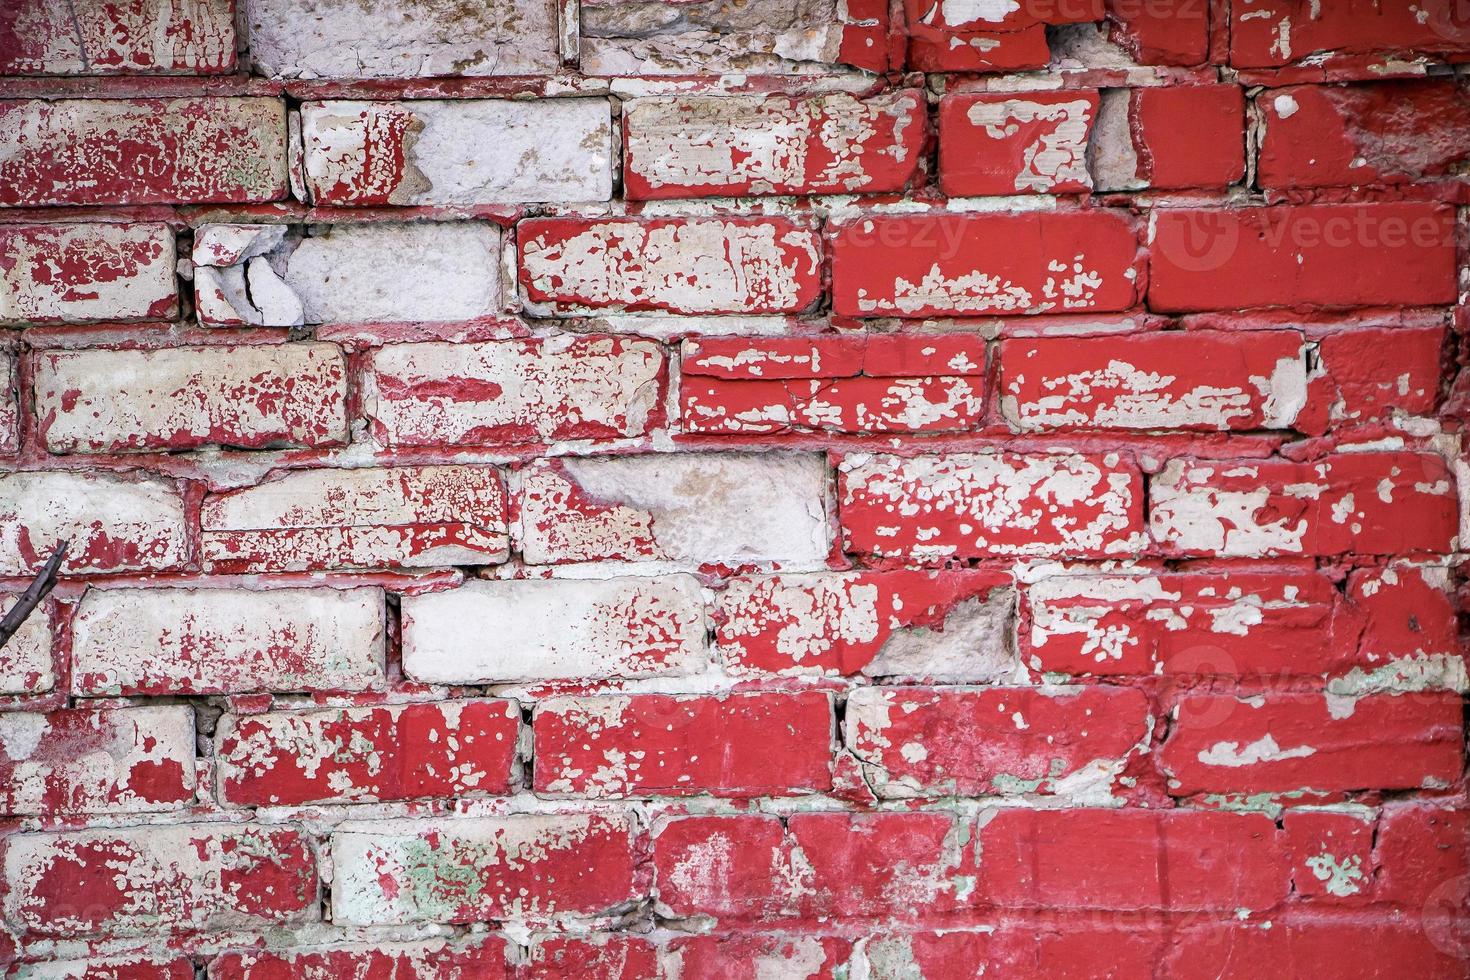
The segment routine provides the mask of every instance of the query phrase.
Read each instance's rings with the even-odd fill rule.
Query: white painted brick
[[[8,454],[16,452],[19,447],[20,408],[18,390],[18,369],[16,356],[0,352],[0,453]]]
[[[545,927],[567,914],[604,914],[636,898],[633,863],[633,824],[629,815],[608,813],[524,813],[501,816],[403,820],[354,821],[341,825],[332,836],[332,922],[359,925],[425,922],[513,920]],[[400,882],[424,880],[443,883],[432,888],[400,887]]]
[[[613,76],[721,73],[787,74],[827,70],[841,55],[848,4],[839,0],[788,0],[734,4],[717,0],[693,0],[679,3],[676,14],[667,12],[667,5],[650,5],[639,0],[607,0],[582,7],[581,69],[587,74]]]
[[[249,570],[299,570],[340,567],[425,567],[505,561],[508,551],[504,496],[498,472],[490,467],[458,466],[293,471],[253,487],[207,498],[201,512],[203,558],[207,564]]]
[[[332,344],[305,342],[229,347],[223,346],[182,347],[154,350],[88,350],[45,352],[38,359],[35,398],[40,430],[47,448],[54,452],[185,450],[213,444],[249,448],[328,445],[346,441],[346,363],[339,348]]]
[[[77,708],[49,713],[11,712],[0,714],[0,804],[8,814],[157,812],[172,809],[191,800],[196,783],[196,753],[193,710],[186,704],[154,704],[116,708],[104,702],[96,709],[85,703]]]
[[[183,566],[189,559],[185,506],[179,488],[171,481],[148,475],[37,471],[0,474],[0,573],[12,575],[31,574],[45,562],[57,541],[67,539],[70,543],[62,571],[72,573],[169,570]]]
[[[46,693],[55,687],[55,671],[52,652],[53,636],[47,603],[42,603],[22,624],[0,649],[0,695],[25,695]],[[15,594],[0,594],[0,604],[8,611],[15,598]]]
[[[842,92],[810,97],[760,96],[681,96],[633,99],[625,104],[623,115],[626,154],[624,176],[625,197],[636,199],[733,195],[843,193],[900,191],[917,169],[926,133],[924,98],[916,89],[902,89],[864,100]]]
[[[500,230],[491,224],[473,222],[317,226],[292,252],[282,279],[303,303],[305,322],[439,321],[467,319],[495,314],[500,303]]]
[[[383,594],[377,587],[337,591],[322,589],[123,589],[91,590],[83,596],[73,623],[73,691],[88,694],[144,693],[149,694],[232,693],[366,688],[381,679],[384,653]]]
[[[0,226],[0,324],[171,319],[177,310],[174,233],[165,224],[78,223]]]
[[[557,68],[557,8],[554,0],[484,0],[471,4],[449,4],[427,0],[242,0],[251,58],[259,74],[306,78],[405,77],[455,75],[482,76],[550,73]]]
[[[699,582],[688,574],[641,578],[474,581],[450,591],[407,596],[402,599],[403,659],[405,674],[424,682],[457,683],[678,675],[698,671],[706,661],[705,615]]]
[[[827,467],[819,454],[656,454],[652,455],[561,460],[529,466],[523,473],[520,519],[512,531],[527,563],[538,564],[607,559],[665,561],[695,566],[709,562],[729,565],[768,564],[792,567],[820,567],[829,548]]]
[[[301,110],[305,176],[312,199],[319,204],[465,205],[497,203],[605,201],[612,196],[612,143],[610,103],[605,99],[554,99],[535,101],[485,100],[382,102],[344,101],[305,103]]]
[[[555,338],[462,344],[436,343],[389,344],[373,352],[364,380],[363,404],[376,436],[387,445],[455,445],[627,437],[647,434],[658,411],[664,356],[661,346],[648,341],[563,335]]]

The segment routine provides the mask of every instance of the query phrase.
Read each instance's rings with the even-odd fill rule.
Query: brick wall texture
[[[1470,454],[1470,8],[1439,0],[0,0],[0,609],[22,592],[64,538],[59,584],[0,650],[0,976],[15,980],[966,980],[970,979],[1470,978],[1470,790],[1465,771]]]

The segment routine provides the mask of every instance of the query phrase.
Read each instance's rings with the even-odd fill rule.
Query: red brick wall
[[[1186,978],[1470,976],[1470,806],[1466,792],[1463,548],[1470,272],[1470,15],[1450,0],[698,0],[658,5],[618,0],[128,0],[9,0],[0,26],[0,592],[20,593],[61,537],[72,541],[58,588],[0,653],[0,971],[17,978],[280,980]]]

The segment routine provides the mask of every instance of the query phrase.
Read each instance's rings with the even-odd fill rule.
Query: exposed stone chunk
[[[304,229],[275,225],[206,225],[197,232],[194,253],[197,304],[201,321],[211,326],[292,326],[304,323],[423,322],[466,320],[497,314],[500,304],[500,230],[477,221],[316,225]]]

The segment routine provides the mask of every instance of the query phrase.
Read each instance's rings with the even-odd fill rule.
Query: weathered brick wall
[[[1470,976],[1462,572],[1470,401],[1470,18],[1454,0],[481,0],[7,0],[0,20],[0,592],[19,593],[62,537],[72,541],[59,587],[0,653],[0,973],[53,980],[451,980],[555,978],[1459,978]]]

